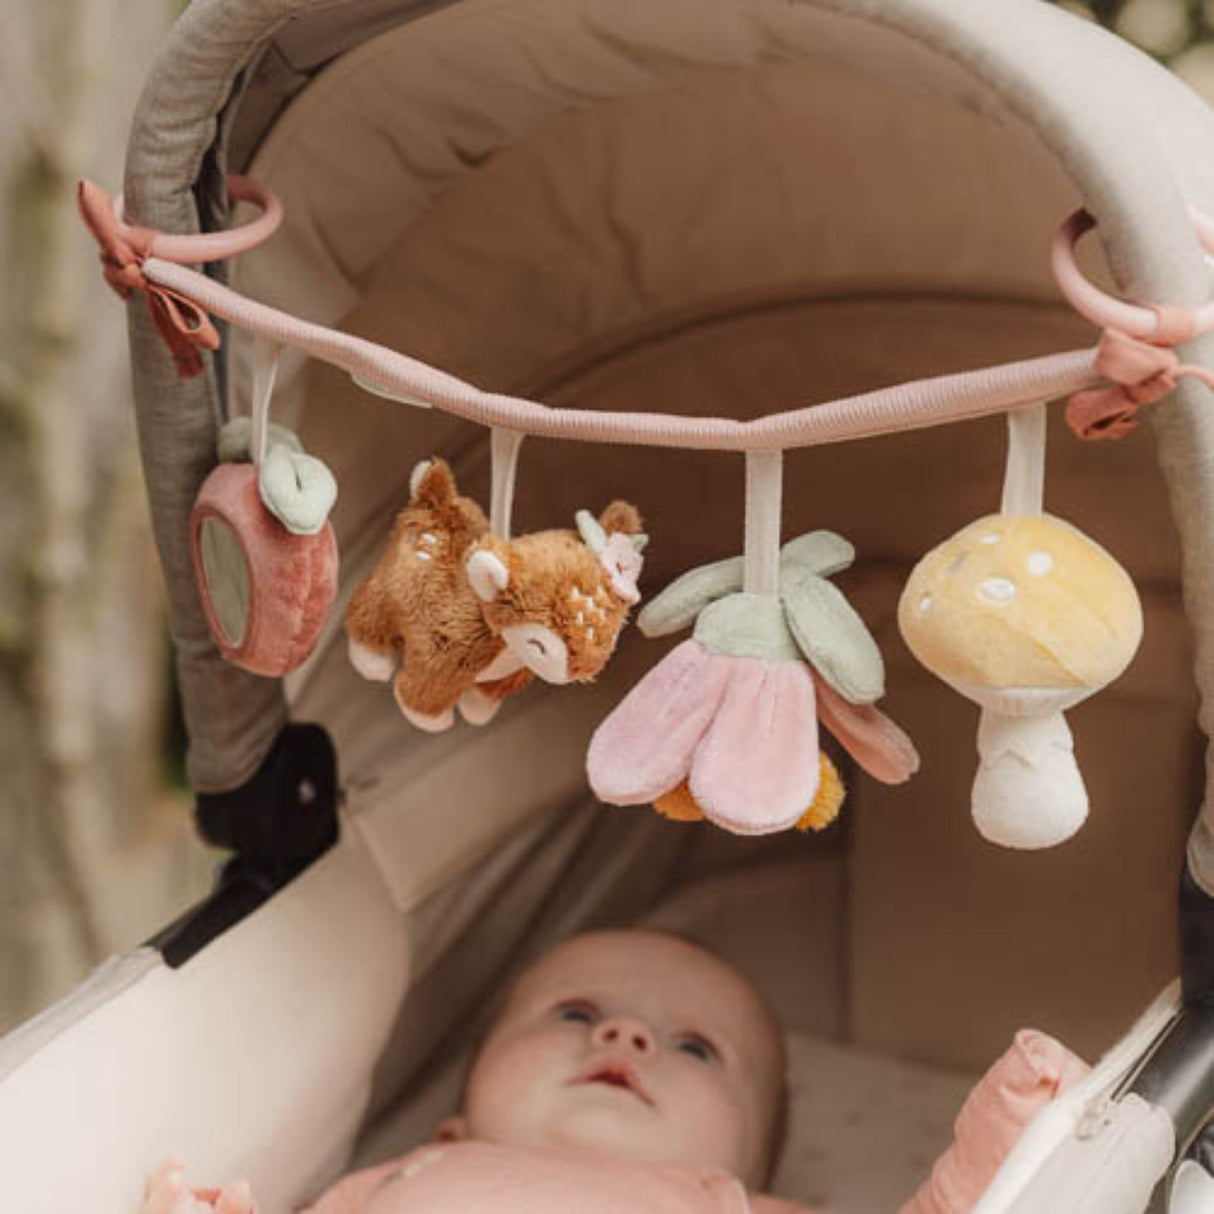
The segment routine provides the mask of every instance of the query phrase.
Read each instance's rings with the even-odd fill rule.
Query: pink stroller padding
[[[1031,1120],[1058,1095],[1087,1075],[1089,1067],[1053,1038],[1034,1030],[1021,1030],[1003,1056],[988,1071],[969,1096],[956,1119],[954,1142],[937,1162],[930,1177],[899,1214],[967,1214],[972,1209]]]

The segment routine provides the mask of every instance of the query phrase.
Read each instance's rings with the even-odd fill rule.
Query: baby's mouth
[[[574,1085],[599,1084],[620,1089],[629,1093],[651,1108],[655,1103],[644,1088],[634,1067],[623,1059],[609,1057],[592,1060],[569,1084]]]

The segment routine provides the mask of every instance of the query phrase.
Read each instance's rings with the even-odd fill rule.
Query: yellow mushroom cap
[[[1137,592],[1127,573],[1104,549],[1067,522],[1044,514],[1033,516],[994,515],[977,520],[928,553],[913,570],[899,603],[899,626],[910,649],[925,666],[950,683],[985,688],[1096,688],[1113,680],[1129,664],[1142,636],[1142,614]]]

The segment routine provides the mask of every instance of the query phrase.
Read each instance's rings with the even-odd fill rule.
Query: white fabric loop
[[[1042,403],[1008,412],[1008,452],[1001,508],[1002,514],[1017,516],[1040,515],[1043,507],[1044,476],[1046,443],[1046,405]]]
[[[491,507],[490,516],[491,532],[495,537],[505,540],[510,540],[512,510],[519,452],[524,436],[522,432],[494,426],[491,430]]]
[[[768,451],[749,451],[746,455],[745,547],[743,589],[745,593],[773,596],[778,593],[782,500],[782,450]]]
[[[266,454],[270,407],[278,370],[281,347],[279,343],[260,334],[254,334],[252,346],[252,419],[251,458],[255,467],[260,469]]]

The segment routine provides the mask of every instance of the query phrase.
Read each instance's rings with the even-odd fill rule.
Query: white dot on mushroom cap
[[[979,542],[985,545],[991,545],[999,543],[1001,536],[997,533],[989,533],[984,535],[980,538]]]
[[[1014,598],[1017,592],[1015,584],[1007,578],[997,577],[992,577],[984,580],[979,586],[979,593],[986,599],[996,602],[1006,602]]]
[[[1035,551],[1029,554],[1026,562],[1029,572],[1037,576],[1044,576],[1052,570],[1054,563],[1052,556],[1048,552],[1040,551]]]
[[[927,611],[930,607],[933,600],[931,594],[926,594],[921,597],[918,604],[918,608],[921,613]]]

